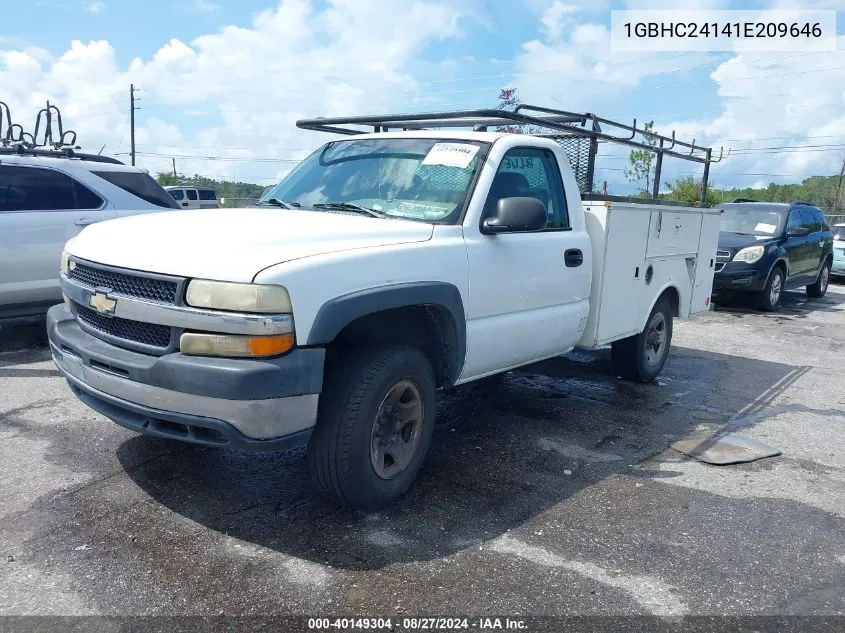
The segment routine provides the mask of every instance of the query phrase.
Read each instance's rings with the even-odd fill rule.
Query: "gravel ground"
[[[317,496],[309,481],[302,453],[256,454],[201,448],[131,434],[77,402],[52,364],[40,327],[6,329],[0,340],[0,615],[260,615],[283,614],[385,616],[428,615],[845,615],[845,385],[836,361],[845,341],[845,286],[833,286],[825,299],[808,301],[802,293],[787,293],[778,314],[726,307],[676,325],[673,352],[657,384],[635,385],[613,377],[607,350],[576,352],[441,397],[440,426],[420,480],[408,496],[384,512],[366,515],[342,509]],[[706,436],[727,426],[783,450],[782,456],[720,468],[688,459],[666,446],[675,439]]]

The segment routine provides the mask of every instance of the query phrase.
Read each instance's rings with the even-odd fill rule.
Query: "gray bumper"
[[[274,450],[286,447],[295,439],[305,440],[316,421],[324,358],[324,349],[298,349],[283,357],[263,360],[192,357],[177,353],[156,357],[130,351],[109,344],[83,331],[64,304],[50,308],[47,317],[47,329],[54,360],[79,398],[117,423],[140,432],[206,444],[228,445],[234,448]]]

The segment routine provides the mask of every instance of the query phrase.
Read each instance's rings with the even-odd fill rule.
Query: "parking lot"
[[[803,293],[786,293],[780,311],[769,315],[741,308],[721,309],[676,325],[673,351],[658,384],[638,385],[616,379],[610,371],[609,352],[574,353],[442,397],[440,426],[421,478],[408,496],[382,513],[365,515],[338,508],[318,497],[309,482],[302,453],[253,454],[195,447],[131,434],[78,403],[55,369],[39,327],[7,329],[0,337],[0,614],[367,615],[722,614],[845,614],[845,386],[840,353],[845,345],[845,286],[833,284],[825,299],[807,300]],[[779,448],[783,455],[748,464],[718,467],[691,460],[667,447],[674,439],[706,437],[725,426]]]

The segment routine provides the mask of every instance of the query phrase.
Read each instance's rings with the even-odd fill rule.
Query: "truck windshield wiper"
[[[352,211],[373,217],[377,217],[382,218],[391,216],[385,213],[378,211],[352,203],[344,202],[327,202],[325,203],[316,203],[309,206],[316,208],[321,209],[336,209]]]
[[[276,206],[288,209],[301,206],[300,203],[294,202],[288,202],[279,200],[276,198],[272,198],[265,201],[259,201],[258,204],[262,206]]]

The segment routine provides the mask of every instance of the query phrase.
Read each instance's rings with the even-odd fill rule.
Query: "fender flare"
[[[445,338],[448,375],[453,384],[463,369],[466,353],[466,320],[462,297],[457,287],[449,282],[412,282],[376,287],[354,292],[331,299],[322,305],[316,315],[307,339],[307,346],[326,345],[335,339],[346,326],[361,317],[392,309],[417,306],[428,306],[439,311],[446,325]]]
[[[646,328],[650,314],[659,300],[670,289],[674,290],[678,297],[678,312],[680,312],[681,306],[684,299],[683,295],[677,285],[674,282],[670,281],[664,285],[656,295],[645,316],[640,328],[640,333]]]

